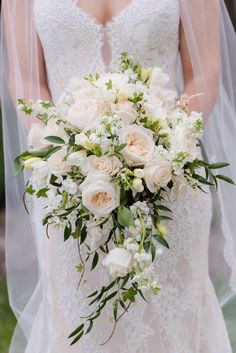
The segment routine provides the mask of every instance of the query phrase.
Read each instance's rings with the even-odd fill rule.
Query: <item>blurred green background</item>
[[[6,282],[4,272],[4,262],[3,247],[4,243],[3,239],[4,229],[4,177],[2,137],[2,133],[1,116],[0,119],[0,353],[8,353],[8,349],[16,321],[13,315],[9,306],[7,293]],[[235,304],[232,311],[232,306],[224,308],[224,313],[226,317],[226,324],[232,328],[230,334],[232,343],[234,348],[234,352],[236,353],[236,304]],[[227,5],[234,24],[236,28],[236,0],[225,0]]]

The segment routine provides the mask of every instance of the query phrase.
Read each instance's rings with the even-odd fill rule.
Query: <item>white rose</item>
[[[93,173],[98,173],[107,174],[111,176],[117,174],[122,167],[122,164],[120,160],[115,156],[103,156],[99,157],[92,155],[88,157],[88,159],[89,171]]]
[[[138,192],[142,192],[144,189],[144,187],[142,183],[142,179],[138,178],[134,178],[133,182],[133,186],[134,190]]]
[[[99,101],[96,99],[91,98],[87,98],[77,102],[70,107],[68,113],[67,120],[74,126],[80,130],[83,130],[94,123],[94,122],[98,120],[102,113],[102,110]]]
[[[155,193],[160,187],[164,187],[168,184],[171,179],[172,174],[171,173],[171,166],[169,162],[164,160],[159,159],[161,158],[156,158],[144,165],[144,179],[146,183],[148,189],[153,193]]]
[[[84,150],[80,150],[82,151],[72,152],[67,158],[67,162],[69,166],[76,166],[80,167],[81,170],[83,174],[87,174],[88,172],[88,163],[87,152]]]
[[[33,123],[31,126],[31,127],[28,134],[28,145],[32,147],[35,150],[41,149],[45,148],[46,142],[46,140],[44,140],[45,129],[45,125],[43,125],[39,123]],[[49,145],[49,142],[46,143]]]
[[[96,174],[90,174],[80,186],[82,190],[82,201],[84,206],[96,216],[103,217],[109,215],[113,210],[119,206],[120,198],[120,188],[117,186],[109,182],[109,180],[102,175]]]
[[[66,156],[66,149],[63,148],[58,151],[52,154],[48,159],[48,163],[51,173],[57,175],[61,175],[65,174],[69,171],[69,167],[67,163],[64,159]]]
[[[136,166],[144,165],[147,161],[151,159],[154,152],[155,144],[153,140],[151,131],[137,125],[133,124],[125,127],[121,129],[119,142],[121,144],[126,143],[127,145],[121,152],[126,161],[129,165]]]
[[[128,274],[132,269],[132,265],[133,257],[131,253],[127,250],[123,248],[113,248],[103,260],[102,263],[104,266],[108,268],[110,275],[114,276],[115,277],[122,277]]]
[[[75,136],[75,142],[76,144],[81,146],[85,148],[87,150],[91,150],[93,146],[93,145],[89,139],[84,133],[80,133]]]
[[[129,125],[134,123],[137,117],[137,116],[136,112],[132,106],[132,104],[126,101],[124,102],[122,102],[115,105],[114,109],[114,113],[122,120],[124,124]]]

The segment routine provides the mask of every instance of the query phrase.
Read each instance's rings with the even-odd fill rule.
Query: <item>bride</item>
[[[77,290],[79,274],[76,270],[78,255],[75,241],[71,239],[64,244],[62,234],[57,230],[48,240],[41,222],[43,208],[37,204],[31,206],[29,217],[24,210],[22,198],[24,180],[20,178],[16,180],[13,174],[11,161],[25,146],[27,129],[31,122],[19,115],[17,120],[13,104],[16,98],[43,99],[56,101],[72,76],[83,77],[91,73],[112,71],[117,69],[120,53],[125,51],[143,66],[161,66],[170,77],[169,87],[191,95],[199,92],[204,94],[191,100],[190,109],[202,111],[207,127],[204,145],[209,159],[231,161],[231,177],[236,178],[236,164],[234,158],[236,124],[234,120],[234,99],[235,79],[232,72],[233,57],[236,53],[235,38],[224,6],[217,0],[31,0],[3,0],[2,76],[2,99],[5,132],[6,178],[8,186],[7,243],[7,267],[10,302],[18,320],[9,353],[171,353],[232,353],[229,339],[219,301],[224,305],[232,299],[236,288],[236,244],[234,207],[236,200],[236,192],[226,186],[220,188],[219,196],[221,205],[225,245],[221,250],[229,269],[229,281],[224,275],[223,294],[218,299],[209,275],[208,252],[212,207],[210,193],[194,195],[188,187],[182,188],[178,197],[169,197],[168,202],[175,218],[168,227],[170,250],[162,253],[162,266],[159,270],[163,291],[149,303],[139,300],[119,323],[112,339],[104,346],[99,345],[109,336],[112,327],[108,313],[98,320],[92,333],[71,348],[67,337],[79,322],[79,317],[85,313],[84,297],[87,292],[103,283],[105,276],[101,267],[95,274],[90,274],[81,292]]]

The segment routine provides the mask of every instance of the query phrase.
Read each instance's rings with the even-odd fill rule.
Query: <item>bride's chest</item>
[[[99,35],[103,32],[108,33],[110,37],[119,40],[129,38],[134,41],[143,42],[151,41],[154,45],[155,42],[166,43],[173,41],[178,33],[179,23],[179,0],[133,0],[122,10],[109,21],[105,27],[99,23],[96,19],[78,7],[75,0],[35,0],[35,17],[37,29],[42,41],[52,40],[57,43],[64,45],[71,43],[75,45],[82,41],[89,41],[100,40]]]

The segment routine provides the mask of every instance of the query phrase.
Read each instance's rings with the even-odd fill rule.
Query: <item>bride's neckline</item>
[[[131,9],[135,2],[135,0],[131,0],[127,5],[116,14],[115,14],[104,24],[99,21],[92,15],[88,12],[80,8],[80,6],[78,5],[76,0],[73,0],[73,3],[76,8],[76,10],[88,20],[92,22],[99,27],[103,29],[105,29],[112,25],[113,24],[121,17],[124,15]]]

